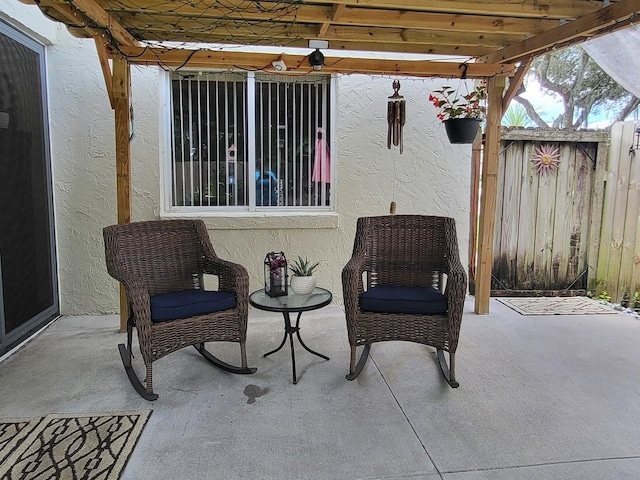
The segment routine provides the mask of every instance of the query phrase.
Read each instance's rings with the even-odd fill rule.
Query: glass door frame
[[[48,93],[45,46],[0,18],[0,34],[5,36],[14,41],[35,52],[38,56],[41,89],[40,94],[42,105],[42,127],[43,139],[45,146],[44,151],[45,179],[48,215],[48,224],[50,244],[51,280],[52,284],[53,300],[52,304],[37,314],[21,326],[17,327],[7,334],[6,331],[2,282],[2,252],[0,252],[0,355],[10,350],[48,323],[54,320],[60,315],[59,286],[56,242],[55,215],[53,196],[53,183],[51,159],[50,126],[49,122],[47,93]]]

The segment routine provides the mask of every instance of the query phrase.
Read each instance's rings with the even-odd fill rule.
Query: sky
[[[549,124],[553,123],[553,119],[559,115],[565,110],[562,101],[557,95],[544,91],[536,81],[532,79],[527,79],[526,92],[520,95],[529,101],[535,108],[538,114]],[[589,115],[588,128],[593,129],[606,129],[612,124],[615,118],[615,112],[608,111],[604,108],[597,111],[592,110]],[[626,120],[638,120],[638,113],[637,111]]]

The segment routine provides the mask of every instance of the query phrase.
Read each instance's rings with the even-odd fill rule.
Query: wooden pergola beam
[[[126,45],[137,45],[138,43],[134,37],[111,15],[93,0],[70,0],[70,3],[90,19],[94,21],[98,26],[107,30],[119,44]]]
[[[522,63],[516,70],[514,75],[510,78],[508,87],[504,95],[502,103],[502,109],[504,114],[509,106],[510,103],[516,95],[519,89],[523,82],[525,76],[531,66],[532,60]]]
[[[567,19],[576,18],[602,5],[602,1],[594,0],[485,0],[481,1],[465,0],[444,1],[440,0],[305,0],[304,4],[343,4],[349,7],[362,7],[395,9],[419,11],[426,11],[473,14],[490,14],[500,16],[514,16],[540,18]],[[241,2],[244,0],[226,0],[224,4]],[[291,0],[292,4],[297,0]]]
[[[113,86],[113,77],[104,40],[101,36],[95,36],[94,39],[99,61],[103,75],[108,96],[110,104],[112,109],[115,109]]]
[[[288,67],[287,73],[296,72],[305,73],[313,71],[305,55],[289,55],[223,51],[201,50],[177,50],[134,47],[121,47],[119,52],[125,55],[130,63],[141,65],[159,65],[169,68],[231,68],[236,67],[246,69],[272,71],[271,63],[276,60],[284,60]],[[438,76],[449,78],[460,78],[460,63],[454,62],[370,59],[366,58],[340,58],[325,56],[325,64],[322,68],[322,73],[344,73],[395,74],[428,77]],[[515,72],[515,66],[467,63],[467,78],[476,79],[491,77],[498,75],[509,76]]]
[[[478,60],[490,63],[513,62],[531,58],[559,45],[565,47],[582,41],[587,38],[600,34],[612,32],[625,27],[640,19],[640,0],[621,0],[601,9],[585,15],[575,20],[516,44],[512,44],[494,53],[486,55]]]
[[[330,21],[323,22],[319,30],[318,34],[321,38],[323,36],[331,24],[336,22],[340,19],[344,12],[346,8],[344,4],[337,4],[332,7],[332,13]]]
[[[39,6],[42,12],[48,16],[57,20],[65,24],[72,35],[77,36],[79,31],[85,32],[81,35],[84,37],[90,37],[99,34],[98,30],[88,25],[83,15],[75,8],[68,4],[63,4],[47,0],[41,0]]]
[[[480,201],[479,228],[477,259],[475,295],[475,314],[488,314],[489,310],[493,256],[495,214],[497,189],[498,166],[500,143],[500,127],[503,114],[503,92],[505,84],[505,77],[493,77],[487,81],[487,112],[485,142],[483,155],[482,178],[482,188]]]
[[[179,20],[179,28],[175,28],[178,18],[164,15],[152,15],[140,14],[128,19],[127,26],[136,37],[160,41],[214,43],[221,42],[242,44],[242,39],[253,39],[244,43],[251,45],[288,45],[290,41],[318,39],[318,25],[297,23],[275,23],[261,22],[257,24],[224,20],[211,23],[215,28],[203,25],[201,20],[187,17]],[[500,31],[480,32],[469,29],[461,30],[451,30],[446,28],[425,30],[421,29],[396,27],[348,26],[331,24],[320,38],[330,42],[339,41],[366,42],[370,44],[370,51],[376,51],[376,45],[381,43],[408,44],[440,44],[456,46],[461,50],[468,46],[483,46],[490,47],[492,51],[503,45],[521,41],[527,38],[527,34]]]
[[[516,18],[450,13],[416,12],[349,7],[343,4],[335,4],[331,6],[302,4],[283,10],[282,4],[264,2],[260,2],[260,7],[247,5],[240,11],[238,7],[226,3],[218,5],[214,11],[208,5],[200,3],[181,4],[178,8],[168,2],[160,3],[136,2],[135,6],[126,5],[126,9],[115,5],[111,11],[127,25],[134,14],[137,19],[152,21],[157,17],[177,20],[190,18],[216,26],[222,20],[232,21],[236,24],[266,22],[270,24],[315,24],[320,26],[318,34],[323,35],[331,24],[339,24],[345,26],[355,26],[436,30],[474,31],[487,33],[536,34],[558,27],[558,20],[547,18]],[[281,10],[275,17],[272,8]],[[181,20],[180,27],[184,28]]]

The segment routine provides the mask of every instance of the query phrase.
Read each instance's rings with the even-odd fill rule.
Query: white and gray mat
[[[108,480],[118,479],[152,411],[115,412],[92,414],[53,414],[37,418],[0,420],[0,478],[8,480],[91,480],[95,479]]]
[[[613,314],[617,312],[611,308],[594,300],[587,297],[512,297],[508,298],[498,298],[496,299],[522,315],[582,315]]]

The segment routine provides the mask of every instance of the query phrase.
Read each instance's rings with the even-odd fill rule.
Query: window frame
[[[295,218],[302,216],[316,217],[319,227],[337,228],[336,202],[337,182],[336,168],[337,122],[337,78],[335,74],[329,75],[329,108],[330,114],[329,127],[332,133],[329,142],[329,150],[333,153],[331,161],[331,193],[328,206],[256,206],[256,189],[248,188],[249,206],[172,206],[172,133],[171,129],[172,103],[172,72],[163,70],[160,85],[160,149],[160,196],[161,218],[189,217],[198,218],[214,217],[221,218],[279,218],[282,226],[295,225]],[[256,150],[256,113],[255,88],[256,84],[255,73],[251,72],[238,72],[246,75],[247,156],[248,178],[253,178],[255,174]],[[252,228],[269,228],[267,223],[257,222]],[[195,75],[204,70],[191,70]],[[287,221],[287,217],[293,217],[293,220]]]

